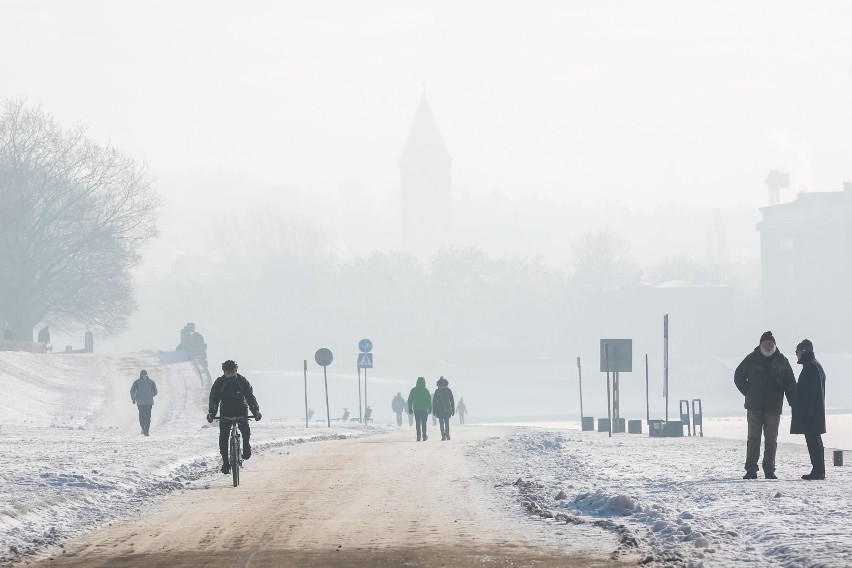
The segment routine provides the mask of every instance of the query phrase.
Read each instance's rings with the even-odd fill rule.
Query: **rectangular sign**
[[[373,368],[373,353],[358,353],[358,368],[360,369],[369,368]]]
[[[600,372],[632,372],[632,339],[600,339]]]

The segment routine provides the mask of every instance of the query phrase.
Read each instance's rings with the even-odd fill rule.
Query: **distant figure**
[[[770,330],[762,334],[759,344],[737,367],[734,374],[734,382],[739,391],[745,396],[744,406],[747,410],[748,432],[744,479],[756,479],[760,452],[761,433],[763,433],[765,447],[762,465],[765,479],[777,479],[775,472],[775,461],[777,445],[777,438],[785,393],[791,407],[796,386],[794,374],[788,360],[777,348],[774,336]]]
[[[6,340],[14,340],[14,338],[11,329],[7,326],[4,330],[3,335],[3,339]]]
[[[417,441],[426,441],[428,438],[426,433],[427,429],[427,420],[428,416],[432,411],[432,397],[427,388],[424,377],[418,377],[415,387],[411,389],[407,402],[408,410],[409,414],[414,414],[415,421],[416,425]]]
[[[238,364],[232,360],[227,360],[222,365],[223,374],[214,381],[210,391],[208,413],[206,417],[208,423],[212,423],[218,410],[221,417],[234,418],[247,417],[250,408],[256,421],[261,420],[261,414],[257,400],[253,393],[253,388],[247,379],[238,372]],[[229,474],[231,470],[228,448],[228,440],[230,435],[231,421],[220,419],[219,447],[223,462],[221,469],[223,474]],[[252,453],[250,442],[251,431],[248,420],[242,420],[237,423],[242,436],[243,448],[242,459],[246,460],[250,458]]]
[[[433,395],[433,415],[438,417],[443,442],[450,440],[449,427],[449,420],[455,411],[455,403],[452,391],[448,386],[448,381],[442,376],[437,382],[437,388]]]
[[[155,382],[149,378],[146,370],[142,370],[138,379],[133,382],[130,390],[130,394],[132,403],[137,405],[139,417],[139,422],[144,436],[149,436],[152,409],[154,398],[158,393]]]
[[[49,350],[51,341],[50,336],[50,332],[48,326],[44,326],[38,333],[38,342],[43,345],[45,352]]]
[[[796,388],[792,406],[791,434],[804,434],[812,466],[811,472],[801,476],[806,480],[821,480],[825,479],[824,449],[820,435],[826,432],[825,405],[825,373],[822,366],[815,358],[813,343],[805,338],[796,348],[797,362],[802,365]]]
[[[402,397],[400,392],[398,392],[392,401],[392,409],[396,414],[398,427],[402,425],[402,413],[405,411],[406,403],[405,399]]]
[[[459,424],[464,424],[464,417],[467,413],[467,409],[462,396],[459,400],[457,405],[456,412],[459,418]]]

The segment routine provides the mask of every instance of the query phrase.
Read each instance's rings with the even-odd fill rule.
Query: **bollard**
[[[629,420],[627,424],[628,424],[628,433],[635,434],[642,434],[642,420]]]
[[[680,400],[680,408],[681,424],[687,426],[688,435],[692,437],[692,430],[690,425],[689,414],[689,400]]]
[[[594,431],[595,427],[594,426],[594,417],[581,417],[581,427],[582,431]]]
[[[613,433],[626,433],[626,419],[619,417],[613,424]]]
[[[610,432],[610,419],[606,418],[598,418],[598,432]]]
[[[843,451],[841,450],[835,450],[833,453],[834,466],[842,466],[843,464]]]
[[[701,399],[692,399],[692,414],[693,412],[692,430],[694,435],[699,435],[699,427],[700,429],[700,436],[703,437],[703,423],[702,416],[703,416]],[[696,402],[697,404],[697,410],[696,407]]]

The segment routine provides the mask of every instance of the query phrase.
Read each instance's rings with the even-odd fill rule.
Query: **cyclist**
[[[253,390],[248,380],[243,376],[237,373],[238,365],[234,360],[227,360],[222,364],[223,376],[218,377],[214,382],[210,394],[207,421],[211,423],[218,409],[221,417],[247,417],[249,408],[257,421],[261,419],[258,402],[253,394]],[[219,448],[223,459],[222,473],[229,474],[231,467],[228,455],[228,443],[231,425],[228,421],[220,420]],[[248,420],[238,422],[243,442],[243,451],[242,458],[247,459],[251,458],[250,431]]]

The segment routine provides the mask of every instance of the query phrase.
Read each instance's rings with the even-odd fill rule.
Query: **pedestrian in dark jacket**
[[[261,417],[258,403],[253,393],[253,389],[248,380],[237,372],[238,366],[235,361],[229,360],[222,364],[223,375],[217,378],[213,383],[210,394],[207,419],[211,424],[218,410],[222,418],[239,418],[248,416],[248,409],[252,411],[254,418],[259,421]],[[230,434],[231,422],[220,419],[219,449],[223,460],[221,471],[226,474],[230,473],[231,464],[228,455],[228,442]],[[242,458],[246,460],[251,457],[251,451],[250,440],[251,432],[248,420],[241,420],[237,422],[241,433],[243,444],[243,451]]]
[[[398,427],[402,425],[402,414],[405,410],[406,406],[406,400],[402,397],[399,391],[392,401],[392,410],[396,415]]]
[[[148,375],[146,370],[141,370],[139,378],[135,380],[130,389],[130,394],[132,403],[137,405],[139,417],[139,422],[144,436],[149,436],[152,407],[154,402],[154,398],[158,393],[156,384]]]
[[[744,479],[756,479],[762,431],[765,445],[762,465],[765,478],[770,479],[777,479],[775,472],[775,460],[777,445],[777,438],[784,395],[791,406],[795,390],[795,378],[789,362],[777,348],[776,343],[770,330],[762,334],[759,345],[737,367],[734,374],[735,385],[745,397],[744,406],[747,410],[748,432]]]
[[[449,427],[449,418],[455,414],[455,403],[452,391],[448,386],[448,381],[442,376],[437,382],[437,388],[434,393],[432,402],[433,410],[433,414],[438,417],[439,424],[443,441],[450,440]]]
[[[806,480],[824,480],[825,476],[824,448],[822,442],[821,435],[826,432],[825,405],[825,375],[823,367],[815,358],[813,343],[805,338],[796,348],[797,361],[802,367],[798,380],[792,408],[791,434],[804,434],[812,466],[811,472],[801,477]]]
[[[414,414],[416,426],[417,441],[426,441],[428,438],[426,432],[428,415],[432,412],[432,397],[427,388],[424,377],[418,377],[415,387],[411,389],[407,402],[409,414]]]

